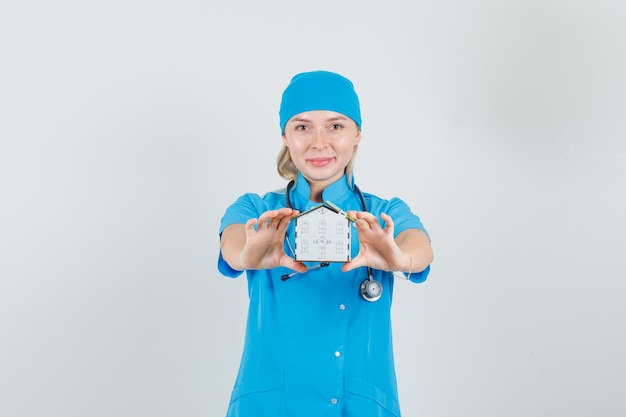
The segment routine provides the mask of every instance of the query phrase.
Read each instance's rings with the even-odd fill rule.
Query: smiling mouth
[[[313,158],[308,160],[308,162],[312,165],[316,167],[322,167],[327,165],[334,161],[334,158]]]

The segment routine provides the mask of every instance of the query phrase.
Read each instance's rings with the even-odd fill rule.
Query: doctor
[[[283,146],[278,158],[278,173],[291,183],[285,190],[260,195],[251,193],[241,196],[226,210],[220,226],[221,248],[218,261],[218,271],[229,277],[238,277],[245,271],[248,283],[249,307],[244,350],[227,413],[227,417],[262,417],[345,416],[349,417],[400,416],[393,356],[390,312],[395,276],[401,276],[415,283],[423,282],[428,275],[433,256],[429,238],[418,216],[399,198],[385,199],[360,191],[353,180],[353,163],[361,138],[361,118],[359,101],[351,81],[341,75],[324,70],[296,74],[283,92],[279,115]],[[352,261],[321,268],[295,261],[291,248],[294,242],[292,218],[328,199],[355,219],[352,246]],[[368,300],[362,289],[363,281],[370,279],[380,284],[383,292]],[[295,271],[299,273],[288,280],[281,280],[281,276]]]

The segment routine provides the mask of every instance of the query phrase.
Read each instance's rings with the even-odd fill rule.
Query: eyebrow
[[[348,120],[348,117],[344,116],[334,116],[336,117],[332,117],[325,120],[325,122],[330,122],[344,120]],[[305,118],[299,118],[295,117],[290,121],[297,122],[312,122],[312,120]]]

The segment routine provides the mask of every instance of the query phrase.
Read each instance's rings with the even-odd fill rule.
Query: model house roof
[[[347,215],[347,213],[330,201],[326,201],[321,204],[313,207],[297,216],[296,218],[304,216],[310,213],[320,209],[325,208],[331,211],[344,217],[350,221],[354,223],[355,219]]]

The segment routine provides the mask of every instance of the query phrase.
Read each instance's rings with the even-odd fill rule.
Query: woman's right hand
[[[288,208],[282,208],[277,210],[270,210],[263,213],[258,219],[254,218],[247,221],[245,225],[238,224],[227,227],[222,234],[222,254],[225,260],[236,270],[257,270],[268,269],[283,266],[299,272],[306,272],[306,267],[302,262],[297,262],[287,255],[284,250],[284,242],[286,231],[292,219],[298,215],[299,211]]]

